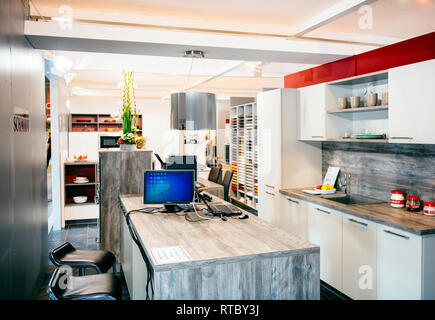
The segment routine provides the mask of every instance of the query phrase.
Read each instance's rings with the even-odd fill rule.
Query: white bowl
[[[88,198],[87,196],[76,196],[78,197],[73,197],[73,201],[78,204],[81,203],[86,203]]]

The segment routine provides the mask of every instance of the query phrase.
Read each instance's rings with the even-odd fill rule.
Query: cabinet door
[[[262,93],[258,95],[257,110],[258,138],[258,159],[259,191],[267,185],[272,186],[275,190],[279,190],[281,179],[281,102],[282,97],[281,90],[277,89]]]
[[[422,263],[421,265],[422,257],[422,240],[420,236],[408,233],[394,228],[378,225],[377,228],[377,295],[378,299],[421,299]]]
[[[299,140],[310,140],[319,141],[326,139],[326,131],[325,127],[326,111],[325,102],[326,86],[324,83],[298,89],[298,124]]]
[[[308,212],[309,208],[307,204],[302,201],[301,200],[286,196],[281,196],[281,213],[279,223],[279,227],[285,231],[292,233],[296,235],[305,240],[309,239],[308,238]]]
[[[340,213],[331,209],[315,205],[314,206],[310,206],[308,218],[308,241],[320,246],[320,278],[322,280],[338,290],[342,290],[342,218]]]
[[[280,200],[278,192],[272,189],[266,189],[259,192],[258,213],[259,217],[276,226],[279,224],[280,210]]]
[[[367,220],[345,214],[343,214],[343,283],[342,292],[354,299],[369,300],[376,299],[376,242],[377,224]]]
[[[412,143],[435,144],[435,128],[433,120],[435,116],[435,99],[432,97],[435,86],[435,59],[418,63],[395,68],[389,70],[389,122],[390,142],[397,143]]]

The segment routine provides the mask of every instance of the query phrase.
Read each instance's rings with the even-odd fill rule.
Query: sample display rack
[[[122,131],[122,123],[113,118],[108,114],[71,114],[69,132],[115,132]],[[142,115],[139,115],[137,122],[137,134],[140,135],[142,131]]]
[[[258,165],[257,110],[257,103],[250,103],[231,107],[231,133],[230,156],[230,160],[233,173],[233,177],[231,187],[231,197],[236,200],[252,208],[257,208],[258,200]]]

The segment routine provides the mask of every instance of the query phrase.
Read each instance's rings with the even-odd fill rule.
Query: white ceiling
[[[69,85],[73,95],[96,96],[119,96],[118,84],[122,76],[122,70],[134,70],[138,98],[162,99],[173,91],[179,91],[186,87],[196,84],[202,83],[191,90],[214,92],[220,97],[241,96],[253,97],[264,88],[282,87],[282,77],[287,74],[316,66],[311,64],[273,63],[262,63],[257,61],[247,62],[232,60],[199,59],[134,55],[98,53],[59,51],[44,52],[47,57],[56,61],[57,56],[72,63],[67,72],[76,74]],[[203,82],[229,69],[233,70],[214,80]]]
[[[161,99],[173,91],[197,84],[194,90],[215,92],[222,97],[235,96],[255,96],[263,88],[282,87],[282,76],[347,56],[434,31],[435,27],[435,0],[243,0],[32,0],[31,14],[36,16],[59,17],[63,5],[70,6],[75,23],[71,30],[53,29],[54,22],[28,24],[30,32],[25,34],[34,46],[41,49],[56,49],[54,55],[63,56],[73,62],[70,72],[77,74],[70,85],[75,95],[119,96],[119,90],[117,86],[123,69],[136,71],[136,82],[138,86],[138,97]],[[358,23],[362,15],[358,10],[359,6],[368,4],[373,13],[373,29],[361,29]],[[206,59],[181,58],[185,49],[203,49],[206,53]],[[311,24],[315,29],[301,34],[302,38],[293,39],[291,35]],[[324,41],[306,41],[311,38],[328,40]],[[213,78],[227,70],[231,70],[222,76]],[[373,44],[378,46],[362,45],[358,43]],[[79,50],[74,52],[61,50]],[[94,52],[79,52],[85,50]]]

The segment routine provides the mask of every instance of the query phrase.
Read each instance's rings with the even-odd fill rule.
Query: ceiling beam
[[[307,33],[324,25],[330,23],[339,18],[359,8],[364,5],[367,5],[378,0],[343,0],[338,3],[323,11],[316,15],[311,18],[304,21],[294,28],[294,30],[292,33],[293,37],[300,37]]]

